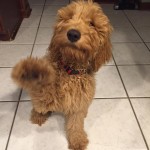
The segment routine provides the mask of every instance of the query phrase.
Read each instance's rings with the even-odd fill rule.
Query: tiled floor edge
[[[131,101],[128,93],[125,85],[121,76],[121,74],[114,58],[114,62],[115,64],[119,75],[122,83],[127,96],[127,98],[131,107],[133,114],[136,120],[138,126],[143,138],[145,145],[147,149],[148,150],[150,150],[148,146],[148,144],[145,137],[140,124],[134,109],[133,105]]]

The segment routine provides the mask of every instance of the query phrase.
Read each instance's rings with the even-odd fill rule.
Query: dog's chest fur
[[[78,107],[83,107],[89,105],[90,101],[91,102],[94,95],[95,87],[95,82],[93,76],[87,75],[68,75],[64,73],[61,72],[59,77],[60,81],[58,90],[60,95],[62,98],[63,102],[62,104],[66,106],[64,106],[65,110],[67,108],[69,109],[70,107],[72,111],[73,107],[76,110],[80,108]]]

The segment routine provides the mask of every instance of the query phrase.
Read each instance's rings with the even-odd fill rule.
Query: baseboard
[[[150,10],[150,2],[143,2],[145,3],[139,2],[139,9],[142,10]]]

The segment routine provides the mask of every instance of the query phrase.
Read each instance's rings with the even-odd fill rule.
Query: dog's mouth
[[[83,63],[87,62],[88,58],[89,58],[89,54],[87,50],[78,48],[76,45],[70,44],[68,44],[66,45],[60,49],[60,52],[63,57],[67,60],[69,60],[69,61],[83,64]]]
[[[82,53],[83,55],[87,55],[85,54],[89,53],[89,49],[85,47],[82,47],[79,43],[75,42],[74,43],[68,42],[64,43],[63,42],[61,46],[63,47],[61,48],[62,50],[63,51],[67,50],[68,52],[69,54],[69,52],[71,53],[75,52],[73,53],[79,54],[77,53]]]

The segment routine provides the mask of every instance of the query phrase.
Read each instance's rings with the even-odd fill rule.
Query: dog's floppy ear
[[[91,61],[92,69],[94,72],[98,71],[100,67],[104,64],[109,61],[112,55],[111,48],[112,47],[111,44],[109,36],[105,37],[103,45],[100,44],[99,48],[92,57]]]

